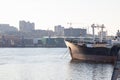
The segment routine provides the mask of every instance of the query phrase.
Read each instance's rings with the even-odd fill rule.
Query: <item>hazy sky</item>
[[[89,32],[91,28],[90,26],[92,23],[103,24],[105,24],[107,30],[109,35],[113,34],[114,35],[119,28],[120,30],[120,0],[0,0],[0,21],[1,25],[3,23],[9,24],[18,28],[19,26],[19,20],[24,20],[34,22],[36,25],[36,29],[54,29],[54,25],[62,24],[64,27],[68,27],[67,22],[72,22],[74,27],[78,27],[83,28],[83,27],[88,28],[89,26]]]

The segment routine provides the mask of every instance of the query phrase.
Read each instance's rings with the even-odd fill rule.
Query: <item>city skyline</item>
[[[18,28],[19,28],[19,21],[22,20],[33,22],[35,23],[35,28],[38,29],[45,29],[45,30],[49,28],[49,29],[53,30],[55,25],[61,25],[67,28],[70,26],[66,23],[68,22],[72,22],[73,23],[73,27],[77,27],[81,28],[85,27],[88,28],[88,26],[91,32],[91,30],[90,25],[94,23],[101,24],[105,24],[106,28],[106,29],[110,35],[115,35],[118,29],[120,29],[120,18],[119,13],[120,15],[120,9],[119,11],[120,5],[119,7],[120,1],[118,0],[80,0],[43,0],[0,0],[0,7],[1,11],[0,18],[0,24],[9,24]]]

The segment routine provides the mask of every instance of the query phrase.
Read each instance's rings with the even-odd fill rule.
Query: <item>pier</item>
[[[113,73],[111,79],[112,80],[120,80],[120,50],[118,53],[117,59],[114,66]]]

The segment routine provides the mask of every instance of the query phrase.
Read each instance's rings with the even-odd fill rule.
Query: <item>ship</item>
[[[101,26],[93,24],[91,25],[92,29],[92,33],[93,31],[92,37],[87,37],[71,38],[67,38],[65,39],[65,43],[69,50],[72,60],[88,61],[97,62],[113,63],[116,61],[118,53],[119,53],[120,49],[120,34],[119,29],[116,35],[113,39],[104,39],[103,36],[103,28],[105,28],[104,24],[103,26],[102,24]],[[101,28],[101,34],[99,38],[96,38],[95,35],[95,28],[97,28],[97,27]]]

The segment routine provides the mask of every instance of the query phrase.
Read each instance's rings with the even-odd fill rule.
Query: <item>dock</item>
[[[113,72],[111,79],[112,80],[120,80],[120,52],[119,50],[117,57],[114,67]]]

